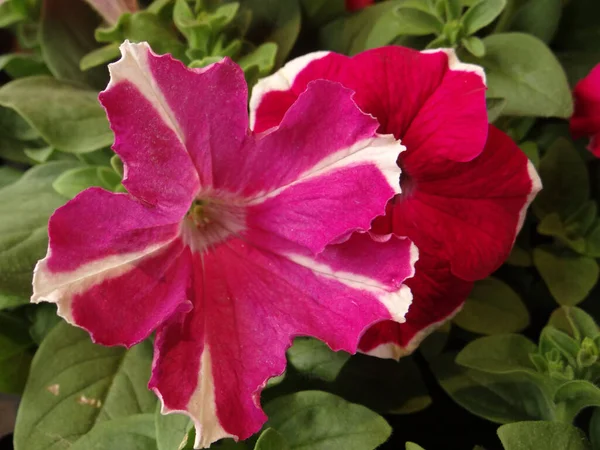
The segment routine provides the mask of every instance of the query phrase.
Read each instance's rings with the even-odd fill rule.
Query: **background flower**
[[[578,82],[573,91],[575,99],[575,110],[570,122],[570,128],[574,138],[580,138],[586,136],[590,136],[589,150],[596,156],[600,156],[600,65],[597,65],[585,78]]]

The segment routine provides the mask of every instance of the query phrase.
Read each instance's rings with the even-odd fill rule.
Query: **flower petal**
[[[360,335],[371,324],[384,319],[402,320],[410,302],[410,291],[402,285],[404,278],[412,275],[416,251],[409,240],[387,236],[388,242],[376,242],[367,234],[355,234],[346,242],[328,247],[318,258],[305,254],[277,254],[250,247],[241,239],[231,240],[207,254],[194,256],[195,274],[193,287],[189,292],[194,308],[189,314],[175,314],[158,333],[151,386],[163,400],[163,412],[185,412],[193,418],[197,429],[196,446],[206,446],[218,439],[227,436],[243,439],[258,431],[266,419],[260,407],[260,392],[269,378],[281,374],[285,367],[285,351],[295,336],[308,335],[324,340],[334,350],[355,351]],[[364,264],[376,259],[378,264]]]
[[[485,99],[485,77],[482,69],[477,66],[460,63],[451,49],[422,52],[396,46],[369,50],[350,58],[338,54],[321,52],[303,56],[289,63],[277,73],[262,80],[254,87],[250,103],[253,126],[256,131],[265,130],[277,124],[298,95],[305,90],[308,83],[316,79],[326,79],[339,82],[356,92],[356,103],[365,111],[374,115],[381,122],[380,132],[393,134],[402,140],[409,152],[426,152],[428,157],[442,157],[458,161],[468,161],[480,153],[486,138],[487,117]]]
[[[396,234],[410,237],[418,247],[440,258],[450,261],[453,274],[463,279],[472,281],[484,278],[499,267],[509,254],[530,203],[541,188],[541,182],[535,170],[527,158],[507,135],[490,125],[489,138],[483,153],[471,162],[463,163],[419,160],[419,164],[428,164],[428,178],[415,180],[416,186],[412,194],[397,198],[387,219],[393,220],[391,228]],[[411,174],[412,167],[408,162],[405,169]]]
[[[575,110],[570,122],[571,133],[575,139],[587,136],[591,136],[589,149],[595,156],[600,157],[600,63],[583,79],[576,85],[574,90],[575,104]]]
[[[383,358],[398,359],[413,352],[419,345],[425,337],[456,314],[462,307],[474,283],[461,280],[452,274],[448,263],[421,252],[415,267],[415,276],[405,282],[410,288],[413,296],[413,300],[404,323],[389,321],[381,322],[368,329],[361,339],[359,347],[362,352]]]
[[[58,303],[58,313],[68,321],[89,330],[99,343],[131,345],[143,339],[186,298],[169,291],[168,281],[172,278],[178,279],[177,258],[183,246],[176,241],[179,231],[178,217],[169,216],[156,208],[142,204],[126,194],[113,194],[98,188],[92,188],[83,192],[55,212],[49,222],[49,250],[46,258],[38,262],[34,273],[32,302],[48,301]]]

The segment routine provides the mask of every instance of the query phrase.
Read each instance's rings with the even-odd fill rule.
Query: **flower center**
[[[234,201],[230,201],[217,197],[213,198],[197,197],[191,204],[187,214],[183,220],[181,225],[182,239],[194,252],[202,252],[208,248],[225,241],[233,236],[238,234],[245,229],[245,208]]]

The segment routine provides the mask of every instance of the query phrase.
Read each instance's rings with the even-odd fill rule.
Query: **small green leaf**
[[[259,76],[265,76],[271,72],[275,64],[275,59],[277,51],[277,44],[267,42],[263,44],[255,49],[253,51],[242,57],[237,62],[245,72],[255,67]]]
[[[461,43],[466,50],[476,57],[483,57],[485,54],[485,46],[482,40],[474,36],[461,39]]]
[[[460,17],[462,9],[461,0],[442,0],[444,5],[445,15],[448,21],[452,21],[457,19]]]
[[[495,374],[505,374],[517,372],[534,373],[535,369],[530,360],[529,354],[534,353],[537,349],[536,345],[528,339],[522,335],[516,334],[507,334],[505,335],[490,336],[477,339],[466,345],[461,352],[457,355],[456,362],[465,367],[478,370],[483,372]]]
[[[13,81],[3,86],[0,90],[0,105],[13,109],[27,121],[51,146],[63,151],[75,153],[83,153],[93,151],[111,145],[113,141],[113,134],[109,127],[105,113],[97,99],[97,92],[85,89],[69,83],[63,82],[47,77],[29,77]]]
[[[272,428],[267,428],[260,436],[255,445],[254,450],[289,450],[290,447],[284,437],[278,432]]]
[[[288,349],[287,354],[289,363],[302,373],[317,377],[327,381],[333,381],[338,375],[344,365],[351,356],[345,352],[334,352],[324,343],[316,339],[310,338],[297,338],[292,346]]]
[[[57,444],[56,436],[62,436],[61,444],[84,450],[91,448],[139,448],[129,446],[121,447],[109,436],[111,447],[90,447],[83,444],[93,442],[97,434],[114,434],[115,438],[128,428],[126,418],[135,414],[154,413],[156,406],[156,397],[146,386],[150,373],[152,358],[151,344],[147,341],[128,350],[120,347],[105,347],[93,344],[87,332],[62,322],[54,328],[43,342],[34,358],[29,377],[18,413],[14,439],[16,449],[52,449]],[[152,442],[154,442],[154,419],[151,414],[145,421],[149,423],[144,429],[152,429]],[[143,432],[139,438],[146,443],[147,432]]]
[[[12,1],[6,1],[0,4],[0,28],[4,28],[17,23],[27,18],[25,13],[17,9]]]
[[[350,403],[342,398],[328,393],[317,391],[304,391],[278,398],[265,405],[264,409],[269,418],[267,425],[276,429],[287,441],[290,449],[309,448],[313,450],[325,450],[333,448],[343,448],[347,450],[365,450],[374,449],[387,440],[391,433],[391,428],[381,416],[360,405]]]
[[[103,187],[108,190],[112,190],[120,180],[115,179],[113,183],[107,183],[106,176],[117,176],[110,168],[104,167],[81,167],[66,171],[62,174],[53,182],[52,186],[56,192],[67,198],[72,199],[80,192],[90,187],[95,186]]]
[[[82,57],[79,62],[79,66],[82,71],[86,71],[95,67],[106,64],[117,59],[120,55],[119,44],[113,43],[114,44],[109,44],[97,49],[93,50]]]
[[[50,75],[50,72],[40,55],[35,53],[9,53],[0,56],[0,70],[4,70],[11,78],[20,78],[29,76],[44,75]]]
[[[504,111],[505,115],[522,116],[559,117],[566,118],[570,117],[573,111],[573,103],[571,93],[564,70],[550,49],[541,41],[533,36],[521,33],[497,33],[482,39],[486,49],[485,58],[473,61],[485,67],[488,87],[487,96],[498,98],[504,98],[508,101]]]
[[[549,148],[540,162],[539,171],[544,188],[538,195],[533,204],[533,210],[540,219],[553,212],[558,213],[562,219],[567,219],[576,213],[589,200],[589,176],[585,164],[571,143],[565,139],[559,137]]]
[[[583,432],[577,428],[571,425],[566,423],[543,421],[532,421],[528,422],[520,422],[501,426],[497,432],[505,450],[589,450],[590,446]]]
[[[564,403],[564,408],[563,417],[564,421],[569,422],[573,421],[580,411],[590,406],[600,407],[600,388],[588,381],[584,380],[574,380],[562,384],[556,391],[554,399],[555,403]]]
[[[183,443],[188,441],[188,434],[193,428],[193,423],[187,415],[174,413],[166,415],[161,414],[161,405],[158,403],[154,417],[156,430],[157,450],[171,450],[181,448]]]
[[[586,337],[594,339],[600,334],[600,329],[591,316],[581,309],[576,307],[564,307],[556,309],[552,314],[548,323],[561,330],[567,333],[578,341],[582,341]]]
[[[547,325],[541,332],[539,345],[543,355],[555,349],[566,359],[569,365],[575,366],[580,347],[577,341],[576,341],[567,334],[551,325]]]
[[[417,444],[412,442],[406,442],[405,446],[405,450],[425,450],[424,448]]]
[[[488,115],[488,119],[490,123],[495,122],[501,115],[503,110],[507,103],[505,99],[501,98],[494,98],[488,97],[486,99],[486,103]]]
[[[462,18],[462,22],[465,34],[469,36],[493,22],[501,13],[504,9],[506,5],[506,0],[480,0],[468,9]]]
[[[529,314],[526,307],[518,295],[510,286],[498,279],[492,277],[476,282],[463,308],[454,319],[454,323],[462,328],[475,333],[490,335],[517,332],[527,327],[529,323]]]
[[[600,272],[596,261],[590,257],[582,256],[566,251],[559,252],[549,247],[539,247],[534,250],[533,256],[535,265],[551,294],[560,305],[567,306],[574,306],[584,300],[597,282]]]
[[[61,318],[57,314],[57,308],[55,304],[44,303],[36,305],[28,314],[31,321],[31,325],[29,329],[30,336],[37,345],[40,345],[44,339],[57,324],[61,322]]]
[[[539,156],[539,150],[538,146],[535,142],[531,141],[527,141],[519,144],[519,146],[529,159],[537,170],[539,166],[540,159]]]
[[[538,233],[542,235],[554,237],[564,245],[569,247],[574,251],[580,254],[585,254],[586,250],[586,241],[584,237],[575,233],[571,234],[567,228],[566,224],[561,219],[560,214],[553,212],[544,216],[540,222],[537,229]]]

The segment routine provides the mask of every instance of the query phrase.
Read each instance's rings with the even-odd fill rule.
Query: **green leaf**
[[[247,37],[251,41],[257,43],[272,42],[277,44],[276,66],[279,67],[284,64],[297,39],[300,32],[301,16],[300,6],[298,0],[291,0],[284,2],[277,0],[243,0],[239,2],[243,8],[251,11],[252,15],[249,31]]]
[[[481,0],[470,7],[461,19],[464,29],[464,33],[469,36],[493,22],[501,13],[504,9],[506,5],[506,0]]]
[[[583,432],[577,428],[571,425],[566,423],[543,421],[532,421],[504,425],[499,428],[497,432],[505,450],[589,450],[590,446]]]
[[[238,63],[245,72],[256,67],[258,76],[264,76],[270,73],[275,65],[275,59],[277,51],[277,44],[267,42],[258,47],[246,55],[238,59]]]
[[[589,434],[592,446],[592,450],[600,450],[600,408],[595,408],[590,421],[589,428]]]
[[[29,76],[44,75],[51,75],[46,65],[40,55],[33,53],[8,53],[0,56],[0,70],[4,70],[11,78],[20,78]]]
[[[0,313],[0,393],[21,393],[25,385],[32,357],[29,351],[32,343],[28,336],[22,331],[25,327],[25,323],[5,313]]]
[[[477,339],[466,345],[461,352],[457,355],[456,362],[465,367],[478,370],[483,372],[495,374],[504,374],[516,372],[535,373],[535,368],[531,362],[529,354],[534,353],[537,349],[536,345],[524,336],[517,334],[507,334],[505,335],[490,336]]]
[[[30,336],[37,345],[40,345],[44,339],[57,324],[61,322],[61,318],[57,314],[57,309],[55,304],[44,303],[36,305],[31,311],[30,309],[29,317],[32,323],[29,329]]]
[[[156,430],[157,450],[171,450],[181,448],[184,444],[188,442],[188,434],[193,427],[193,423],[187,415],[174,413],[166,415],[161,414],[161,405],[158,403],[154,417]]]
[[[26,172],[17,182],[0,189],[0,215],[3,219],[0,223],[0,294],[22,296],[27,298],[31,296],[31,283],[33,268],[36,262],[45,255],[47,247],[47,223],[49,217],[55,209],[63,204],[66,200],[52,190],[52,183],[56,177],[66,170],[76,167],[73,163],[55,162],[35,167]]]
[[[470,36],[461,40],[463,47],[473,55],[477,57],[483,57],[485,54],[485,46],[482,40],[474,36]]]
[[[55,180],[52,185],[55,191],[67,198],[72,199],[80,192],[90,187],[95,186],[103,187],[108,190],[114,190],[120,179],[111,180],[114,182],[108,182],[107,177],[118,177],[111,168],[105,167],[81,167],[66,171]]]
[[[18,414],[14,437],[16,450],[36,449],[43,450],[54,448],[58,440],[71,448],[89,449],[84,445],[78,448],[80,440],[85,443],[98,434],[113,433],[104,429],[120,430],[119,423],[128,423],[123,419],[136,414],[153,413],[156,407],[156,398],[146,387],[152,359],[152,350],[150,342],[146,341],[128,350],[120,347],[105,347],[93,344],[86,332],[63,322],[56,326],[43,342],[35,356]],[[154,430],[154,419],[150,415],[149,420]]]
[[[94,37],[94,29],[100,24],[100,18],[88,4],[82,1],[74,2],[70,0],[45,0],[43,4],[39,40],[43,57],[53,75],[58,79],[90,86],[100,89],[106,86],[108,79],[108,71],[104,68],[99,68],[93,71],[82,72],[79,65],[81,58],[98,47]]]
[[[510,286],[498,279],[492,277],[476,282],[463,308],[453,320],[455,324],[466,330],[476,333],[488,335],[517,332],[527,327],[529,323],[529,314],[526,307],[518,295]]]
[[[287,352],[288,362],[300,372],[320,378],[326,381],[334,381],[344,365],[351,356],[345,352],[333,352],[325,343],[313,338],[297,338]]]
[[[564,307],[556,309],[552,314],[548,323],[561,330],[567,333],[578,341],[582,341],[586,337],[594,339],[600,334],[600,329],[591,316],[581,309],[576,307]]]
[[[342,398],[328,393],[317,391],[304,391],[278,398],[265,405],[264,409],[269,418],[267,425],[274,428],[287,440],[290,449],[309,448],[313,450],[324,450],[334,448],[343,448],[347,450],[365,450],[374,449],[387,440],[391,433],[391,428],[382,417],[362,406],[350,403]]]
[[[566,219],[576,213],[589,200],[589,176],[585,164],[571,143],[565,139],[559,137],[549,148],[540,162],[539,171],[544,188],[538,195],[533,204],[533,211],[541,220],[548,214],[555,212],[559,214],[561,218]]]
[[[501,115],[503,110],[507,103],[505,99],[501,98],[495,98],[487,97],[486,100],[487,109],[489,122],[492,123],[496,121]]]
[[[505,115],[522,116],[559,117],[566,118],[570,117],[573,111],[573,103],[570,90],[564,70],[550,49],[541,41],[533,36],[521,33],[501,33],[491,35],[483,39],[486,50],[486,55],[482,60],[478,61],[486,70],[488,88],[487,96],[506,99],[507,103],[504,111]]]
[[[511,20],[509,28],[512,31],[517,31],[530,34],[547,43],[551,41],[558,29],[563,7],[561,0],[527,0],[516,12]]]
[[[0,4],[0,28],[4,28],[17,23],[27,18],[25,13],[17,9],[12,1],[6,1]]]
[[[542,235],[555,237],[562,244],[567,246],[577,253],[585,254],[586,248],[586,241],[583,236],[576,234],[571,234],[561,219],[560,214],[553,212],[544,216],[540,222],[537,229],[538,233]]]
[[[375,411],[382,413],[406,414],[422,410],[431,404],[431,398],[421,376],[421,372],[411,357],[404,357],[397,361],[390,359],[382,359],[360,354],[352,356],[343,367],[331,388],[334,393],[352,402],[362,404]]]
[[[546,354],[555,349],[566,359],[569,365],[576,366],[577,356],[580,349],[579,343],[572,338],[567,334],[551,325],[547,325],[541,332],[539,346],[542,354]]]
[[[210,50],[209,45],[213,31],[208,21],[201,21],[197,20],[195,15],[188,4],[187,0],[176,0],[173,12],[173,20],[175,25],[186,38],[190,48],[200,50],[203,55],[209,54]]]
[[[95,67],[106,64],[117,59],[120,55],[119,44],[113,43],[114,44],[109,44],[91,51],[82,57],[79,62],[79,66],[82,71],[86,71]]]
[[[528,158],[532,163],[536,169],[539,167],[539,161],[540,163],[539,154],[539,150],[538,146],[535,142],[531,141],[527,141],[519,144],[520,149],[525,153]]]
[[[574,306],[584,300],[598,281],[599,271],[597,262],[589,257],[577,255],[567,251],[559,252],[547,246],[535,248],[533,254],[534,264],[555,300],[562,306]]]
[[[289,450],[290,447],[284,437],[278,432],[272,428],[267,428],[260,436],[255,445],[254,450]]]
[[[23,175],[23,172],[19,170],[9,166],[0,166],[0,188],[6,186],[15,182]]]
[[[346,13],[345,4],[344,0],[300,0],[303,11],[308,23],[312,24],[316,28],[320,27],[334,19],[343,15]]]
[[[572,422],[582,409],[593,406],[600,407],[600,388],[588,381],[584,380],[574,380],[562,384],[557,390],[555,394],[554,400],[557,404],[564,403],[563,418],[565,422]]]
[[[72,153],[81,153],[90,152],[111,145],[113,141],[113,134],[109,127],[105,113],[97,99],[97,93],[69,83],[63,82],[47,77],[29,77],[10,82],[0,89],[0,105],[14,109],[18,113],[52,146],[60,150]]]
[[[69,450],[112,450],[116,449],[139,450],[157,450],[155,438],[154,419],[152,414],[135,414],[130,416],[114,420],[99,423],[87,434],[82,437],[73,445],[69,447]]]
[[[545,387],[538,382],[534,382],[531,376],[523,373],[501,374],[492,374],[462,367],[454,363],[454,355],[446,354],[432,361],[430,367],[441,386],[454,401],[471,413],[497,423],[507,423],[523,420],[554,419],[554,406],[550,401]]]
[[[29,297],[24,296],[20,295],[0,294],[0,310],[9,309],[15,308],[15,307],[28,304],[29,302]]]
[[[425,450],[424,448],[419,445],[415,443],[410,442],[406,442],[405,446],[405,450]]]

